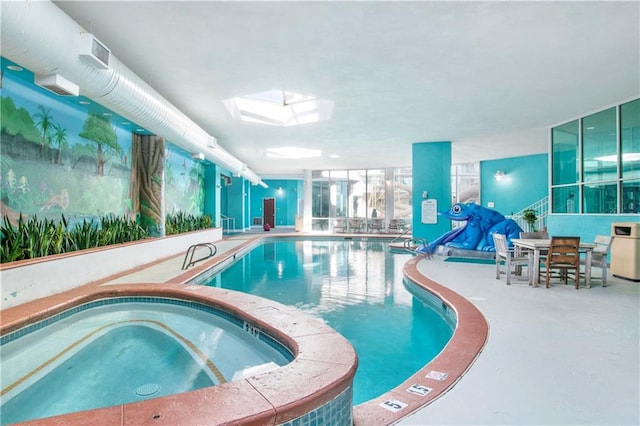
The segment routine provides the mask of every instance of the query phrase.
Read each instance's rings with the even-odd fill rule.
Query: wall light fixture
[[[505,175],[506,174],[502,171],[498,170],[495,174],[494,176],[497,181],[501,181]]]

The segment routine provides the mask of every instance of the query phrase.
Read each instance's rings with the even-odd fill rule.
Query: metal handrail
[[[429,244],[427,240],[423,238],[412,238],[404,241],[404,246],[405,250],[422,255],[429,259],[433,258],[432,257],[432,253],[429,247]],[[424,252],[416,250],[420,246],[424,247]]]
[[[186,252],[184,262],[183,260],[182,270],[186,270],[189,267],[194,265],[198,262],[213,257],[217,252],[217,247],[212,243],[199,243],[190,246]],[[193,260],[193,258],[195,251],[197,247],[207,247],[209,250],[209,254],[203,257]],[[186,260],[189,259],[189,262]]]
[[[390,241],[392,243],[401,239],[405,239],[406,234],[407,234],[412,231],[411,226],[409,225],[407,225],[406,229],[400,234],[398,235]]]

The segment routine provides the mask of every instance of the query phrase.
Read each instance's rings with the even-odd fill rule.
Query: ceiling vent
[[[60,96],[79,96],[79,86],[57,74],[52,74],[50,75],[36,75],[34,81],[35,84],[44,88]]]
[[[79,57],[89,63],[99,68],[105,69],[109,68],[111,54],[110,50],[90,33],[82,33],[80,36],[80,40]]]

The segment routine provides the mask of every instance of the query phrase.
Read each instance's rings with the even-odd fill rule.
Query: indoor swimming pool
[[[183,300],[153,297],[123,297],[103,299],[79,306],[3,336],[0,348],[2,367],[1,411],[3,424],[128,403],[210,387],[275,369],[292,361],[293,355],[287,347],[232,314],[207,305]]]
[[[226,268],[197,279],[196,283],[240,291],[266,298],[294,307],[322,321],[346,337],[356,350],[359,362],[354,382],[354,404],[362,403],[385,393],[397,386],[436,357],[450,340],[456,325],[455,312],[431,294],[403,280],[403,267],[412,254],[391,253],[384,239],[286,239],[268,238]]]

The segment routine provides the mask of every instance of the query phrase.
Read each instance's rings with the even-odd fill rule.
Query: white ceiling
[[[264,178],[301,175],[303,169],[349,169],[411,166],[411,146],[413,142],[453,141],[453,162],[459,163],[547,152],[548,127],[640,94],[640,1],[627,2],[457,2],[378,2],[56,1],[60,8],[112,50],[112,54],[211,135],[225,148]],[[274,89],[280,89],[334,100],[333,119],[313,124],[282,128],[232,120],[222,100]],[[292,146],[323,150],[321,159],[279,160],[265,157],[265,148]]]

